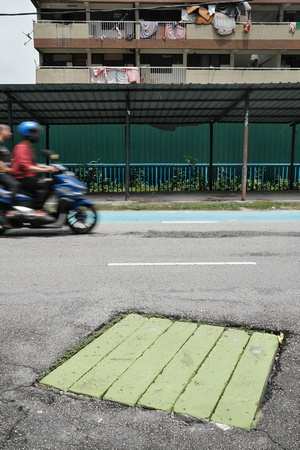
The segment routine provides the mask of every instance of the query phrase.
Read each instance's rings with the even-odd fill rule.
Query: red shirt
[[[13,150],[11,159],[12,163],[11,166],[13,170],[12,174],[15,178],[20,179],[36,176],[36,173],[30,170],[30,166],[35,165],[34,158],[34,151],[30,146],[23,142],[20,142]]]

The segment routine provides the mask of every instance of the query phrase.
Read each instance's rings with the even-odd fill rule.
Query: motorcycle
[[[12,209],[19,214],[8,217],[6,213],[11,202],[10,198],[11,196],[9,191],[0,186],[0,234],[11,228],[39,228],[46,229],[61,228],[65,225],[68,225],[74,233],[81,234],[89,233],[94,227],[97,221],[97,213],[92,202],[85,197],[88,190],[85,184],[78,180],[75,175],[64,166],[60,164],[52,164],[59,171],[52,174],[52,180],[50,189],[52,198],[52,207],[47,212],[51,219],[50,223],[39,217],[35,216],[32,206],[33,200],[30,195],[24,191],[17,194],[15,204]],[[58,155],[54,155],[51,151],[45,150],[41,152],[47,158],[54,158],[58,159]]]

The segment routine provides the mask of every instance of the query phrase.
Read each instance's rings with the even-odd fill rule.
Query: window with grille
[[[222,65],[229,65],[230,63],[230,55],[228,54],[188,54],[187,59],[187,63],[188,67],[219,67]]]

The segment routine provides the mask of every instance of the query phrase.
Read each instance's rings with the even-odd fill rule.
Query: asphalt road
[[[67,229],[56,231],[27,230],[11,231],[0,238],[1,258],[0,310],[1,314],[0,347],[1,374],[0,383],[0,449],[130,449],[279,449],[298,450],[299,421],[299,222],[283,222],[159,223],[100,223],[92,234],[85,236],[74,235]],[[226,429],[212,423],[183,421],[164,413],[105,402],[66,396],[36,387],[34,383],[38,374],[44,371],[66,350],[119,313],[130,310],[143,313],[151,313],[219,324],[242,325],[286,334],[285,340],[262,405],[262,416],[254,430]]]

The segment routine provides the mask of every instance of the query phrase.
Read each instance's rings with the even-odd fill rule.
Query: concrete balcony
[[[253,23],[248,33],[244,33],[244,27],[242,23],[237,23],[235,32],[227,36],[221,36],[216,33],[212,25],[199,25],[186,23],[180,24],[186,32],[178,35],[180,39],[166,37],[166,30],[167,22],[159,22],[157,30],[149,39],[140,39],[140,22],[130,22],[57,22],[39,21],[34,24],[34,31],[35,49],[54,48],[58,49],[99,48],[99,43],[102,48],[167,48],[219,50],[278,50],[300,50],[300,29],[296,29],[294,33],[289,32],[289,23]]]
[[[36,70],[36,84],[61,84],[84,83],[91,83],[90,71],[88,67],[42,67]]]
[[[34,22],[33,27],[34,35],[34,39],[38,40],[43,39],[53,39],[57,40],[74,39],[89,39],[89,26],[87,22],[76,23],[70,22],[59,22],[42,21],[38,22]]]
[[[199,84],[250,83],[261,83],[265,81],[269,83],[295,83],[299,81],[300,69],[274,68],[275,69],[252,68],[197,68],[175,67],[140,67],[140,82],[144,84]],[[95,67],[42,67],[36,70],[36,84],[55,83],[93,83],[92,71]],[[110,70],[116,70],[119,68],[111,67]],[[115,83],[113,77],[109,83]]]

